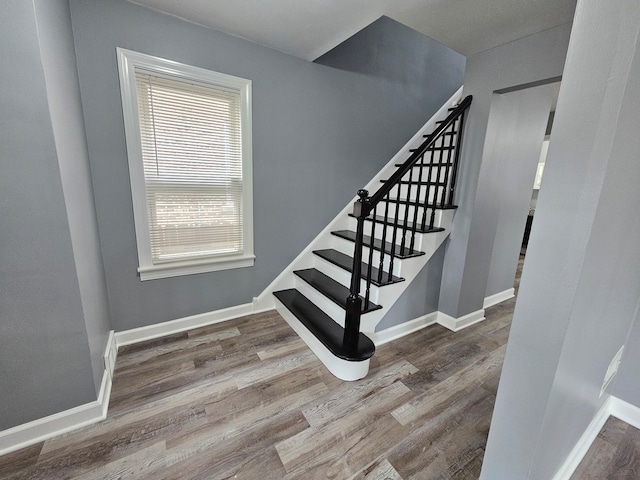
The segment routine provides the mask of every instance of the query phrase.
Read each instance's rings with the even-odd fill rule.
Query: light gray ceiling
[[[572,21],[576,0],[129,0],[136,3],[241,37],[308,60],[314,60],[380,17],[385,15],[445,44],[455,50],[467,56],[510,41]]]

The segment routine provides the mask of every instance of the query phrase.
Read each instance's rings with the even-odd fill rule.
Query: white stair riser
[[[421,247],[424,238],[430,234],[422,234],[417,231],[415,235],[414,246],[414,250],[419,251],[423,251]],[[335,236],[339,241],[343,242],[347,242],[352,246],[348,247],[341,247],[340,250],[351,255],[353,254],[354,242]],[[336,248],[337,243],[335,239],[331,242],[331,248]],[[391,243],[392,238],[389,235],[385,240],[386,243]],[[382,232],[379,236],[377,231],[375,237],[379,240],[381,240]],[[399,252],[400,245],[396,242],[396,252]],[[377,230],[382,230],[381,225],[379,223]],[[409,247],[409,242],[406,243],[405,248]],[[396,240],[397,240],[401,237],[398,236]],[[371,232],[367,232],[364,234],[368,234]],[[342,250],[346,248],[349,250]],[[388,229],[388,234],[390,231]]]
[[[344,322],[345,310],[301,278],[296,275],[295,286],[296,289],[321,309],[337,323],[344,328]]]
[[[389,198],[395,199],[399,198],[403,200],[408,198],[412,200],[419,199],[421,203],[441,203],[443,194],[445,190],[445,186],[437,186],[433,185],[428,188],[424,185],[420,186],[419,190],[416,185],[401,184],[390,193]],[[378,209],[379,214],[384,211],[384,204],[380,202]]]
[[[332,248],[345,254],[353,257],[355,243],[336,237],[333,243]],[[394,258],[393,273],[396,276],[401,276],[402,266],[403,259]],[[372,259],[372,266],[375,268],[379,268],[381,252],[374,249]],[[383,261],[383,271],[389,272],[390,257],[389,253],[385,253]],[[369,264],[369,259],[370,249],[365,246],[362,253],[362,261],[367,264]]]
[[[385,226],[380,223],[376,223],[374,231],[374,237],[378,239],[382,239],[384,230],[386,230],[386,234],[385,238],[387,242],[392,243],[394,230],[393,225]],[[447,212],[453,212],[453,210],[436,210],[434,227],[440,227],[445,228],[448,226],[442,221],[446,218]],[[371,233],[373,222],[365,221],[364,228],[364,235],[371,236]],[[354,231],[357,229],[357,220],[353,217],[349,217],[349,222],[348,229]],[[396,233],[396,245],[399,244],[400,238],[400,233]]]
[[[365,377],[368,372],[370,359],[360,362],[351,362],[343,360],[333,355],[277,298],[276,297],[275,301],[276,309],[292,328],[303,340],[333,375],[345,381],[354,381]]]
[[[440,209],[435,208],[435,214],[433,213],[434,209],[427,207],[426,209],[422,206],[407,205],[402,203],[400,204],[391,204],[388,213],[387,217],[392,224],[395,220],[396,210],[398,213],[398,224],[405,224],[405,217],[409,223],[413,223],[416,218],[418,226],[421,226],[424,217],[426,227],[429,225],[432,215],[434,215],[434,225],[436,224],[435,220],[438,212]]]
[[[351,273],[319,257],[317,257],[315,268],[336,281],[349,288],[351,279]],[[370,285],[370,300],[379,305],[378,299],[381,288],[379,288],[374,285]],[[366,287],[366,282],[361,279],[360,286],[360,294],[365,297]]]
[[[345,310],[312,286],[299,277],[296,276],[295,288],[307,298],[320,308],[338,324],[342,327],[344,327],[345,315]],[[364,318],[373,312],[369,312],[362,315],[362,318]],[[371,298],[370,302],[375,303]]]

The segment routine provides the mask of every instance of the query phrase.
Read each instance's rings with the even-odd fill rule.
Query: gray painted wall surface
[[[80,405],[96,399],[87,337],[57,157],[49,112],[33,2],[12,0],[3,2],[0,29],[0,106],[0,253],[0,431],[5,429]]]
[[[104,370],[103,357],[110,329],[110,316],[104,271],[102,262],[84,126],[68,0],[35,0],[35,7],[49,107],[56,147],[82,304],[91,357],[96,395],[99,391]]]
[[[89,152],[102,250],[114,328],[119,331],[249,302],[265,288],[354,195],[399,149],[459,86],[461,81],[438,84],[426,99],[410,92],[405,83],[378,76],[350,72],[312,63],[119,0],[92,2],[71,0],[71,11]],[[256,264],[251,268],[141,282],[136,275],[137,258],[115,51],[117,46],[249,79],[253,82],[254,219]]]
[[[619,398],[636,406],[640,406],[640,367],[640,301],[636,310],[635,319],[626,342],[625,351],[617,376],[613,381],[612,393]]]
[[[434,254],[422,270],[405,290],[397,301],[391,308],[376,327],[376,331],[380,331],[423,316],[438,310],[438,304],[445,248],[443,243]]]
[[[483,226],[472,230],[472,217],[484,214],[476,208],[480,171],[484,166],[483,155],[490,109],[494,91],[557,77],[562,74],[571,26],[567,24],[479,53],[467,59],[464,84],[464,95],[474,95],[473,103],[469,111],[461,160],[461,168],[456,202],[459,207],[456,213],[451,236],[447,245],[439,305],[441,311],[457,318],[482,308],[489,271],[486,259],[491,258],[495,230],[485,230]]]
[[[605,399],[599,395],[606,369],[615,353],[626,340],[640,297],[640,192],[639,138],[636,129],[640,121],[640,4],[633,0],[618,0],[604,4],[596,0],[580,0],[578,5],[552,132],[544,177],[537,204],[536,217],[532,230],[486,451],[481,478],[489,480],[525,478],[546,480],[553,477],[581,436]],[[637,381],[637,377],[620,376],[616,387],[623,392],[622,382]]]
[[[550,110],[556,86],[552,84],[501,94],[496,94],[491,108],[487,131],[487,139],[476,199],[476,214],[472,220],[471,232],[482,232],[488,245],[493,233],[492,252],[484,258],[483,270],[488,272],[484,296],[487,297],[513,288],[526,221],[531,199],[531,194]],[[470,241],[476,244],[476,239],[471,236]]]
[[[415,98],[421,98],[424,103],[436,103],[439,99],[441,85],[461,84],[464,73],[466,58],[438,42],[388,17],[383,16],[333,49],[315,60],[315,63],[380,78],[385,78],[395,84],[403,85],[409,95]]]

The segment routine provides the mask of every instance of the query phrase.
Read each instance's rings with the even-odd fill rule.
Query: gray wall
[[[640,174],[638,125],[640,121],[640,5],[634,0],[617,0],[604,4],[596,0],[579,0],[551,137],[544,177],[537,204],[536,217],[532,230],[487,446],[481,478],[494,480],[523,478],[552,479],[606,398],[599,395],[606,369],[616,352],[627,340],[640,297]],[[636,389],[637,376],[637,364],[631,367],[636,375],[622,374],[615,385],[619,392]],[[627,351],[626,368],[628,359],[637,358],[637,351]],[[637,349],[637,342],[630,341],[628,347]]]
[[[617,376],[613,381],[612,393],[619,398],[636,406],[640,406],[640,383],[638,380],[640,377],[640,301],[636,310],[634,322],[630,330],[626,343],[625,352]]]
[[[406,83],[380,75],[356,73],[315,64],[119,0],[95,2],[71,0],[71,11],[101,243],[114,328],[118,331],[245,303],[257,296],[372,177],[461,84],[461,76],[454,82],[446,71],[428,90],[408,88]],[[115,51],[117,46],[249,79],[253,82],[254,197],[255,267],[141,282],[136,275],[137,257]],[[444,56],[460,57],[452,51],[443,51]]]
[[[413,96],[420,98],[426,103],[435,105],[441,99],[439,85],[452,85],[459,84],[463,76],[466,59],[463,55],[453,53],[447,47],[390,18],[384,16],[316,60],[320,64],[385,79],[394,84],[402,85]],[[378,331],[409,321],[438,310],[438,302],[445,248],[441,246],[428,263],[376,327]]]
[[[466,60],[464,56],[453,51],[444,45],[386,16],[382,17],[317,59],[315,63],[388,80],[392,84],[403,86],[407,94],[428,104],[436,104],[440,98],[441,85],[461,84],[464,73]]]
[[[69,8],[68,0],[35,0],[35,6],[48,101],[63,189],[86,329],[88,337],[96,394],[99,390],[104,370],[103,358],[110,328],[110,316],[104,272],[102,262],[86,141]]]
[[[464,95],[473,95],[473,103],[469,111],[461,160],[461,169],[456,202],[459,207],[455,215],[452,233],[447,243],[439,305],[439,310],[457,318],[482,308],[489,271],[487,259],[492,257],[495,227],[486,227],[477,221],[485,214],[478,206],[488,185],[478,186],[481,169],[492,166],[483,157],[488,122],[494,91],[530,84],[559,77],[562,73],[571,26],[567,24],[473,55],[467,59],[464,84]],[[499,182],[500,178],[492,178],[488,182]]]
[[[13,0],[3,2],[0,26],[0,141],[0,317],[0,430],[43,417],[96,399],[88,342],[65,202],[49,110],[34,7],[31,1]]]
[[[472,220],[471,230],[476,236],[470,236],[470,241],[474,246],[481,241],[476,237],[480,231],[487,246],[493,243],[489,256],[484,257],[483,271],[488,271],[484,296],[487,297],[513,288],[526,221],[531,199],[531,194],[550,110],[556,86],[552,84],[494,95],[487,130],[487,139],[476,199],[476,214]]]
[[[442,268],[445,250],[444,245],[441,245],[422,270],[407,287],[398,300],[385,315],[376,327],[375,331],[380,331],[420,317],[438,310],[438,302],[440,291],[440,287],[442,276]]]

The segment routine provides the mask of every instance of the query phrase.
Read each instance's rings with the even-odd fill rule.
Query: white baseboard
[[[112,384],[111,379],[112,374],[106,368],[103,375],[99,394],[97,400],[83,405],[5,430],[0,433],[0,456],[71,431],[96,423],[106,418]],[[107,351],[105,358],[109,355]]]
[[[376,347],[405,336],[437,323],[438,313],[437,311],[409,321],[374,333],[372,341],[373,340]]]
[[[640,408],[616,397],[610,397],[611,401],[609,406],[611,415],[640,430]]]
[[[515,288],[511,288],[486,297],[485,298],[483,304],[483,310],[514,297],[515,295]]]
[[[589,449],[606,422],[611,415],[640,430],[640,408],[618,398],[613,396],[608,396],[603,404],[594,417],[577,443],[572,450],[563,464],[556,473],[552,480],[569,480]]]
[[[109,335],[107,345],[105,351],[104,358],[104,362],[105,372],[108,374],[109,380],[112,380],[117,356],[117,347],[115,333],[112,329]]]
[[[214,311],[204,313],[165,322],[136,328],[115,333],[116,343],[118,347],[153,339],[185,331],[226,321],[235,318],[256,313],[251,302],[249,303]]]
[[[452,331],[456,332],[484,320],[485,318],[484,313],[484,309],[481,309],[458,318],[452,317],[442,312],[438,312],[437,323]]]
[[[585,431],[576,444],[563,464],[553,477],[553,480],[569,480],[572,475],[582,460],[600,431],[609,417],[610,411],[611,397],[608,397],[587,427]]]

